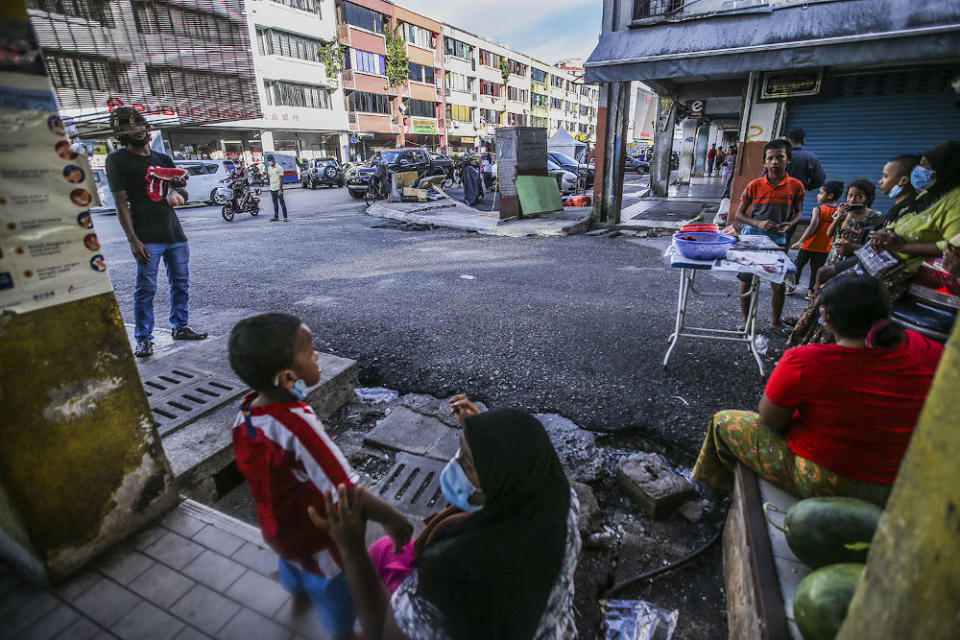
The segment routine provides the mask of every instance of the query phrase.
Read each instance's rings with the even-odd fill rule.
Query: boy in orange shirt
[[[791,246],[799,251],[795,262],[797,270],[796,280],[799,284],[804,266],[809,262],[811,268],[807,298],[812,298],[815,287],[817,273],[824,265],[832,243],[832,239],[828,233],[832,217],[838,208],[837,201],[843,194],[843,186],[841,182],[828,182],[821,186],[817,198],[818,206],[813,209],[810,223],[801,238]]]

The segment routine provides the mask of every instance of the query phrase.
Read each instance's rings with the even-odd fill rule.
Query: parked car
[[[178,168],[185,169],[188,173],[187,191],[191,201],[202,201],[217,205],[217,191],[223,181],[227,179],[234,168],[234,163],[229,160],[176,160],[175,164]]]
[[[416,171],[420,177],[437,174],[446,172],[444,164],[438,160],[436,167],[431,153],[424,149],[416,148],[406,148],[402,149],[392,149],[380,151],[385,160],[391,173]],[[346,184],[351,196],[356,199],[362,199],[366,193],[369,182],[374,173],[373,158],[370,161],[351,167],[344,177]]]
[[[116,206],[112,191],[110,189],[107,181],[105,169],[99,168],[92,169],[101,205],[94,209],[111,210],[115,210]]]
[[[320,186],[331,186],[343,187],[345,183],[344,173],[338,161],[334,158],[316,158],[308,162],[306,169],[302,170],[300,177],[303,188],[317,189]]]
[[[624,170],[628,172],[635,172],[639,175],[647,175],[650,171],[650,167],[649,163],[636,157],[628,155],[625,160]]]
[[[594,166],[582,163],[562,153],[554,151],[548,151],[548,157],[565,170],[580,176],[585,185],[592,185],[594,181],[595,170]]]

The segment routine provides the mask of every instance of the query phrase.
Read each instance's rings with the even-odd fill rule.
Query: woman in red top
[[[714,416],[693,472],[693,478],[714,488],[729,490],[737,461],[797,496],[839,495],[863,499],[882,506],[886,501],[943,351],[943,346],[915,332],[906,331],[888,321],[891,301],[883,283],[862,274],[831,280],[822,292],[824,326],[836,337],[836,344],[814,344],[787,350],[772,373],[756,411],[721,411]]]

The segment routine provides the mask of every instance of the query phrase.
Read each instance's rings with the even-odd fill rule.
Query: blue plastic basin
[[[730,247],[737,239],[733,236],[719,233],[701,232],[686,232],[674,234],[673,238],[681,254],[688,259],[705,260],[713,260],[725,257]],[[696,238],[695,240],[684,240],[691,237]]]

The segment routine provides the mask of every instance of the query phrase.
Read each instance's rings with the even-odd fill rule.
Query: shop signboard
[[[433,120],[416,119],[412,119],[411,124],[411,132],[415,134],[437,134],[438,132],[437,122]]]
[[[814,69],[812,70],[804,70],[780,72],[765,72],[762,77],[760,94],[758,100],[781,100],[785,98],[808,97],[819,95],[822,84],[822,69]]]

